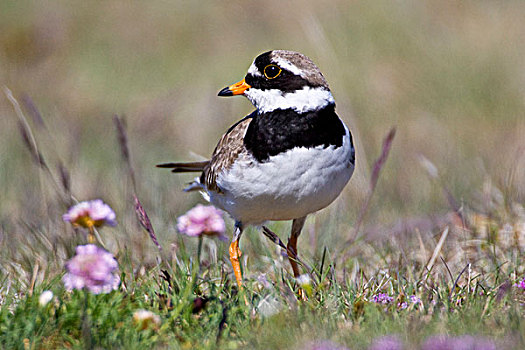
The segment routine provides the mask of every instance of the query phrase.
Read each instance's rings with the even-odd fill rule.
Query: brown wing
[[[204,169],[200,179],[201,183],[205,184],[207,189],[213,191],[220,192],[216,182],[219,173],[228,169],[233,165],[234,161],[246,151],[243,141],[246,130],[252,119],[250,115],[237,123],[220,139],[214,151],[211,159]]]

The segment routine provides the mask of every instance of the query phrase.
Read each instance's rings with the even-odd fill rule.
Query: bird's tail
[[[202,162],[198,162],[176,163],[168,163],[158,164],[157,167],[162,168],[171,168],[173,173],[190,172],[199,172],[203,171],[205,166],[210,162],[208,161],[200,161]]]
[[[209,161],[202,161],[200,162],[174,163],[168,163],[158,164],[157,167],[162,168],[170,168],[173,173],[198,172],[202,172]],[[200,182],[200,178],[196,177],[184,190],[186,192],[197,191],[201,191],[205,199],[209,201],[209,198],[202,183]]]

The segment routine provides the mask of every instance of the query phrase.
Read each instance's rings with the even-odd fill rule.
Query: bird
[[[254,111],[232,125],[220,139],[209,160],[197,162],[157,164],[162,168],[171,168],[173,173],[198,172],[202,173],[184,190],[199,190],[212,204],[228,213],[235,221],[233,236],[229,249],[229,255],[238,287],[243,289],[243,279],[239,260],[241,253],[239,242],[243,232],[248,225],[258,226],[268,221],[279,221],[292,220],[291,232],[286,247],[288,256],[295,279],[301,275],[297,260],[297,240],[300,235],[307,216],[328,206],[338,197],[352,176],[355,166],[355,151],[352,134],[346,125],[335,112],[335,101],[325,77],[311,59],[301,53],[285,50],[271,50],[256,57],[242,80],[221,90],[217,95],[223,97],[243,95],[256,107]]]

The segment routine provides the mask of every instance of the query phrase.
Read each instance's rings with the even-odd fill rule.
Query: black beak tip
[[[233,96],[233,92],[231,91],[229,87],[225,87],[225,88],[220,91],[219,90],[218,96],[224,97],[227,96]]]

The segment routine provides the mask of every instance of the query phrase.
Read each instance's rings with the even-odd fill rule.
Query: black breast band
[[[244,141],[246,147],[258,161],[263,162],[268,160],[270,156],[274,156],[278,154],[297,147],[304,147],[311,148],[323,145],[325,148],[330,146],[341,147],[345,133],[344,125],[335,112],[335,105],[331,104],[320,110],[301,113],[299,113],[291,109],[279,109],[269,112],[255,115],[247,130]]]

